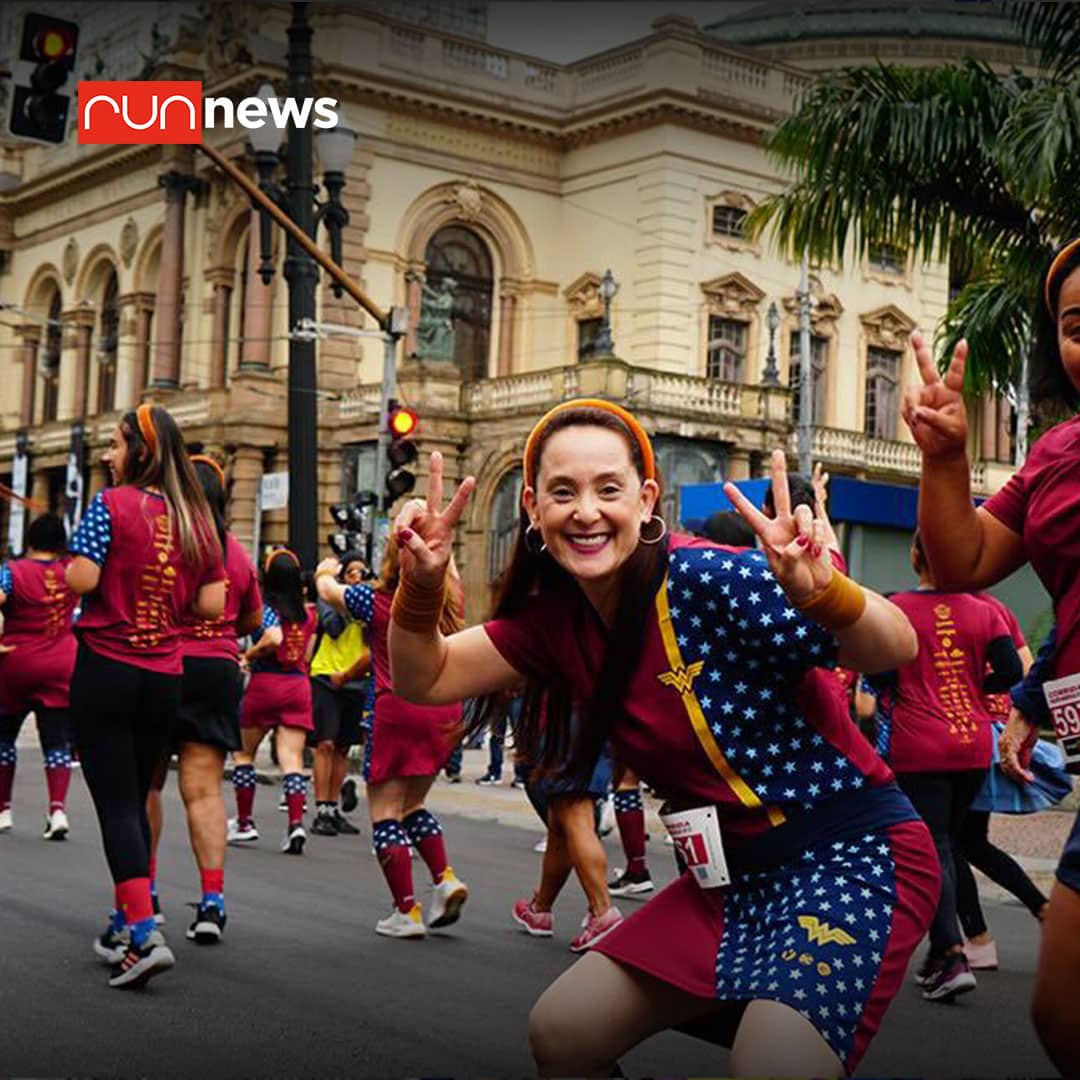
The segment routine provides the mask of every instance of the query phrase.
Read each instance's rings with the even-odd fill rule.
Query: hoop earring
[[[547,545],[543,542],[542,537],[534,523],[530,522],[524,534],[524,544],[527,551],[534,556],[538,556],[547,550]],[[537,537],[541,540],[539,548],[530,544],[529,539],[530,535]]]
[[[665,521],[660,515],[654,514],[649,521],[659,521],[661,526],[659,534],[654,538],[647,538],[643,535],[639,535],[639,542],[648,545],[654,545],[659,543],[663,540],[667,533],[667,526]],[[645,526],[650,522],[645,522]]]

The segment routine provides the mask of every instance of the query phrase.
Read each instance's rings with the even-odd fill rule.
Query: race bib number
[[[1044,691],[1059,743],[1065,758],[1065,765],[1069,772],[1080,772],[1080,672],[1064,678],[1045,682],[1043,686]]]
[[[716,888],[729,884],[731,880],[725,858],[716,808],[711,805],[692,809],[661,814],[661,820],[698,885],[703,888]]]

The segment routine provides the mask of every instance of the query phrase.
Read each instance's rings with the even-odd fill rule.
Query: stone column
[[[733,481],[744,480],[751,478],[750,461],[750,452],[737,447],[732,447],[727,451],[726,460],[726,480]]]
[[[151,386],[158,389],[177,389],[180,384],[180,367],[183,295],[186,197],[192,183],[190,174],[173,170],[159,177],[159,183],[165,190],[165,215],[157,295],[154,354],[152,367]]]
[[[239,367],[241,371],[269,371],[271,349],[273,284],[264,284],[259,275],[260,256],[259,243],[260,211],[252,209],[249,231],[244,308],[242,315],[242,343]]]
[[[223,387],[226,382],[229,329],[229,316],[235,273],[230,267],[218,267],[209,271],[205,279],[213,285],[213,323],[210,358],[209,379],[210,388]]]
[[[37,375],[39,345],[42,337],[42,328],[37,325],[20,326],[16,332],[22,344],[21,357],[23,366],[20,414],[20,423],[22,427],[32,426],[34,422],[35,390]]]
[[[147,292],[131,292],[118,297],[121,314],[115,400],[116,408],[124,411],[132,409],[139,403],[146,384],[148,361],[147,352],[151,318],[154,308],[154,294]]]
[[[62,320],[71,327],[71,342],[74,348],[74,386],[69,414],[60,419],[83,419],[87,414],[90,362],[92,333],[95,322],[95,311],[91,305],[84,304],[61,315]]]
[[[500,293],[500,324],[496,376],[501,377],[511,374],[513,362],[513,352],[517,302],[519,292],[517,286],[505,284]]]
[[[1012,441],[1010,431],[1013,414],[1013,408],[1006,398],[999,398],[997,404],[997,430],[996,461],[1003,463],[1011,463],[1012,459],[1011,445]]]
[[[980,430],[980,458],[985,461],[996,461],[997,427],[997,401],[994,396],[988,395],[982,399]]]

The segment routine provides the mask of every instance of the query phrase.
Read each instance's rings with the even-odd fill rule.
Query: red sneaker
[[[549,937],[553,935],[553,915],[550,911],[542,912],[535,909],[533,901],[522,898],[515,901],[512,911],[512,916],[515,922],[530,935]]]
[[[591,912],[587,913],[582,923],[582,931],[571,941],[570,950],[576,953],[581,953],[594,945],[619,925],[623,921],[623,917],[617,908],[612,906],[601,916],[594,916]]]

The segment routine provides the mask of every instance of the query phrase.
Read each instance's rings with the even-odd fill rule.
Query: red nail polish
[[[800,535],[796,538],[796,542],[801,546],[805,547],[809,542],[809,538],[804,535]]]
[[[811,553],[814,558],[819,558],[822,552],[822,548],[820,544],[814,544],[811,549]]]
[[[410,529],[406,528],[399,531],[398,537],[400,543],[404,544],[409,542],[413,538],[413,533]]]

